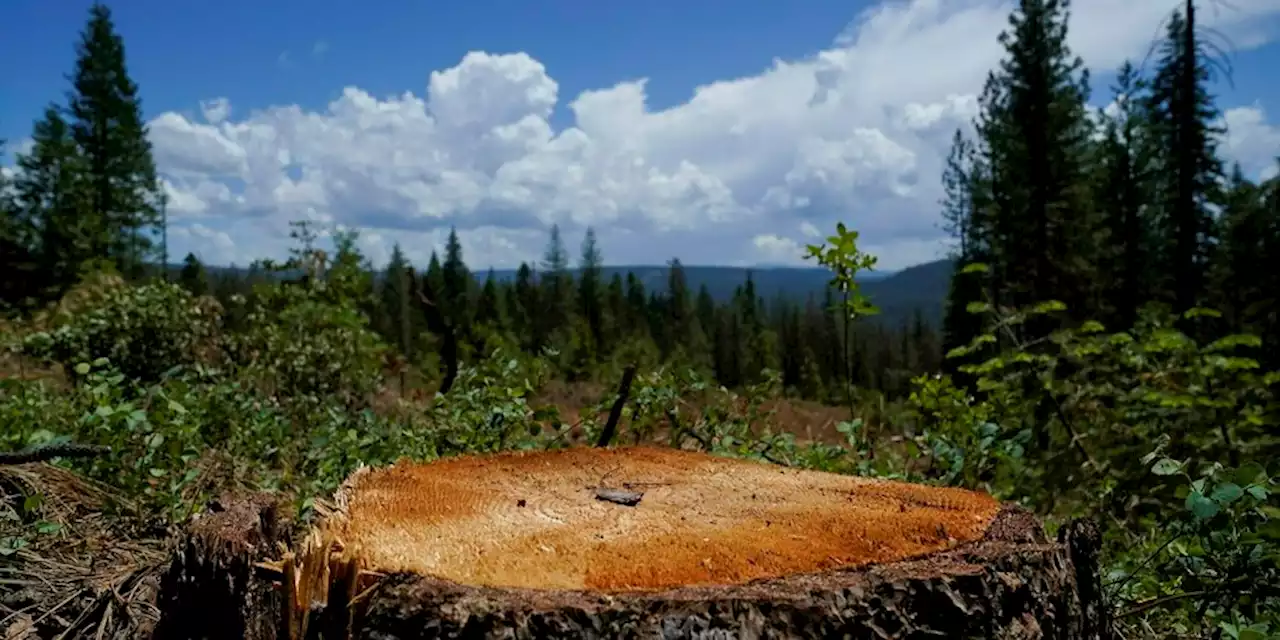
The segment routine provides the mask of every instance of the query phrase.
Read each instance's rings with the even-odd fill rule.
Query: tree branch
[[[636,373],[636,366],[632,364],[624,368],[616,399],[612,407],[605,426],[596,443],[596,447],[607,447],[616,435],[617,425],[621,417],[622,411],[628,399],[630,389]]]
[[[109,453],[110,449],[104,446],[69,443],[60,443],[36,446],[15,452],[0,452],[0,465],[15,465],[36,462],[43,462],[58,458],[82,458],[93,457]]]

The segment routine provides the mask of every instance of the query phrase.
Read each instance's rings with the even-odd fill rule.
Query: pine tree
[[[473,279],[463,260],[463,251],[455,228],[451,228],[445,246],[445,257],[442,267],[442,275],[441,306],[455,327],[461,328],[469,325],[470,297],[470,288]]]
[[[507,329],[508,321],[505,300],[498,286],[497,278],[494,270],[490,268],[477,300],[475,319],[477,323],[484,324],[495,330],[503,331]]]
[[[607,342],[611,348],[617,347],[631,330],[630,317],[628,312],[625,287],[622,274],[615,272],[611,278],[605,294],[605,307],[607,311]]]
[[[338,229],[333,232],[334,255],[326,274],[326,292],[333,302],[341,304],[352,304],[371,317],[375,314],[377,303],[374,293],[372,267],[366,256],[358,249],[360,232],[354,229]]]
[[[704,282],[699,288],[695,304],[695,315],[699,327],[709,341],[716,325],[716,304],[706,284]]]
[[[570,329],[572,298],[572,283],[569,271],[569,258],[558,225],[552,225],[547,246],[543,259],[540,280],[541,290],[541,301],[544,305],[541,313],[535,317],[535,321],[541,324],[540,332],[549,339],[553,336],[559,336],[564,331]]]
[[[967,344],[984,331],[984,316],[968,312],[970,304],[984,301],[985,279],[977,273],[964,273],[965,268],[974,264],[985,264],[991,269],[994,256],[991,250],[992,234],[981,215],[983,211],[976,206],[975,197],[978,184],[976,149],[958,129],[953,136],[952,147],[947,159],[942,178],[944,197],[942,201],[944,228],[956,241],[952,256],[954,265],[947,296],[944,317],[944,349],[948,351]],[[945,364],[949,372],[955,373],[960,361],[950,358]]]
[[[980,126],[985,163],[993,181],[990,240],[1000,245],[991,253],[1002,261],[1000,286],[1008,291],[1006,304],[1018,307],[1053,299],[1063,301],[1078,318],[1091,314],[1094,283],[1092,251],[1096,222],[1088,199],[1086,173],[1092,125],[1087,116],[1088,85],[1082,61],[1072,54],[1067,44],[1069,0],[1021,0],[1000,40],[1007,54],[987,87]],[[1046,321],[1028,324],[1029,333],[1041,335],[1050,328]]]
[[[179,274],[178,283],[196,296],[202,296],[208,294],[210,290],[209,277],[203,264],[194,253],[188,253],[183,261],[183,266]]]
[[[539,353],[547,344],[545,335],[542,331],[544,324],[538,321],[539,316],[543,311],[540,291],[533,271],[527,263],[522,262],[517,271],[513,294],[513,325],[517,336],[526,350],[531,353]]]
[[[96,1],[90,9],[90,17],[77,46],[77,57],[68,107],[71,118],[71,134],[84,159],[85,185],[91,215],[84,221],[94,256],[113,259],[128,275],[137,276],[150,253],[152,241],[142,233],[159,222],[156,200],[158,185],[155,165],[142,114],[137,85],[128,76],[123,41],[114,29],[109,8]]]
[[[1216,253],[1211,276],[1214,308],[1222,311],[1228,330],[1261,333],[1267,314],[1275,312],[1276,292],[1268,290],[1266,252],[1275,226],[1269,215],[1263,189],[1246,179],[1238,163],[1233,168],[1226,188],[1221,220],[1221,245]]]
[[[433,294],[438,297],[442,296],[446,289],[446,281],[443,268],[436,252],[434,250],[430,255],[427,268],[424,277],[425,283]],[[442,300],[432,300],[437,304],[443,304]]]
[[[413,268],[407,259],[400,245],[395,243],[382,279],[380,294],[381,317],[385,319],[384,335],[398,346],[402,355],[412,362],[414,358],[414,346],[412,337],[416,334],[413,310],[416,305],[415,295],[411,287]]]
[[[634,272],[628,272],[626,278],[626,292],[628,327],[630,333],[635,337],[642,339],[648,339],[652,335],[649,330],[647,295],[643,282],[638,278]]]
[[[602,256],[598,247],[594,230],[588,227],[582,244],[578,288],[578,308],[586,324],[597,356],[605,352],[605,338],[604,315],[602,295]]]
[[[51,289],[50,293],[55,296],[75,283],[82,269],[101,254],[95,254],[95,248],[102,239],[93,235],[102,231],[92,226],[92,219],[86,206],[83,176],[84,164],[71,137],[72,132],[56,107],[50,105],[32,130],[33,145],[30,152],[18,158],[18,173],[14,184],[17,218],[26,238],[25,242],[35,256],[42,283]]]
[[[1214,124],[1219,114],[1206,87],[1209,76],[1207,58],[1197,37],[1194,1],[1187,0],[1184,11],[1174,13],[1170,19],[1147,103],[1147,117],[1151,123],[1160,179],[1157,200],[1159,214],[1156,229],[1160,250],[1153,258],[1165,278],[1160,288],[1177,314],[1198,304],[1205,292],[1205,274],[1216,231],[1211,206],[1220,196],[1217,185],[1223,174],[1222,164],[1217,155],[1216,139],[1223,131]]]
[[[1143,135],[1143,115],[1138,108],[1144,98],[1145,84],[1128,61],[1120,68],[1114,89],[1115,113],[1105,116],[1102,130],[1103,138],[1098,150],[1098,187],[1095,193],[1095,200],[1104,218],[1105,235],[1100,258],[1103,274],[1105,323],[1115,330],[1126,330],[1134,324],[1139,307],[1148,299],[1153,279],[1148,258],[1151,250],[1150,221],[1147,203],[1150,194],[1151,162]]]
[[[1258,289],[1269,293],[1259,305],[1259,334],[1263,341],[1263,361],[1268,370],[1280,370],[1280,171],[1260,186],[1265,231],[1261,243],[1261,251],[1263,267],[1255,276],[1259,281]],[[1276,165],[1280,165],[1279,157]]]

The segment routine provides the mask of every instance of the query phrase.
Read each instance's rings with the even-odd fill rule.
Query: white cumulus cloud
[[[287,105],[249,110],[235,118],[229,100],[217,97],[201,104],[202,122],[173,112],[159,115],[149,124],[173,213],[176,243],[237,259],[279,254],[287,244],[287,220],[303,218],[365,229],[365,247],[377,261],[398,241],[417,263],[441,244],[449,226],[457,225],[469,264],[477,268],[538,259],[550,224],[560,224],[571,246],[586,225],[595,225],[606,259],[613,263],[658,263],[677,256],[687,264],[799,261],[803,243],[824,236],[840,220],[860,231],[865,248],[879,254],[881,268],[894,269],[941,256],[943,248],[937,212],[941,166],[954,129],[973,118],[982,81],[1002,55],[995,37],[1006,26],[1010,3],[991,0],[913,0],[884,3],[864,13],[825,50],[802,60],[781,60],[753,75],[698,86],[689,101],[663,110],[648,106],[644,78],[566,96],[541,62],[524,53],[469,52],[454,67],[430,72],[425,90],[378,97],[351,85],[322,110]],[[1171,6],[1166,0],[1078,0],[1073,3],[1072,46],[1095,68],[1104,72],[1145,53]],[[1258,45],[1272,38],[1280,6],[1275,0],[1235,0],[1227,10],[1203,12],[1207,24],[1243,46]],[[1228,110],[1229,151],[1258,172],[1276,148],[1276,131],[1258,104]],[[573,124],[559,129],[551,124],[553,110],[567,108]]]

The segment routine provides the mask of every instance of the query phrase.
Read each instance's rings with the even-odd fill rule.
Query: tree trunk
[[[391,640],[446,637],[584,638],[1098,638],[1109,637],[1097,569],[1098,534],[1089,522],[1072,522],[1053,543],[1030,513],[978,493],[812,472],[672,450],[586,449],[466,458],[356,472],[305,540],[282,554],[275,547],[282,531],[268,502],[253,497],[193,524],[165,580],[157,638],[249,639],[360,638]],[[607,500],[620,491],[636,499]]]

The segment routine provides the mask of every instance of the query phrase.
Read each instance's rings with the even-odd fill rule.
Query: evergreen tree
[[[204,266],[194,253],[188,253],[183,261],[183,266],[180,271],[178,283],[196,296],[202,296],[210,293],[210,284],[208,275]]]
[[[672,259],[668,264],[667,288],[662,303],[664,307],[661,319],[657,324],[662,330],[659,341],[659,352],[664,359],[671,357],[675,351],[688,347],[691,339],[692,323],[693,318],[691,300],[684,271],[678,259]]]
[[[542,324],[541,333],[549,338],[569,327],[571,299],[571,278],[568,271],[569,259],[558,225],[553,225],[543,259],[540,281],[542,292],[543,311],[534,319]]]
[[[963,270],[971,264],[985,264],[991,269],[994,256],[991,250],[991,233],[974,201],[977,187],[975,147],[957,130],[954,135],[951,149],[946,162],[942,178],[944,197],[942,201],[944,228],[956,240],[952,255],[954,267],[948,290],[944,315],[944,347],[946,351],[966,345],[984,331],[983,316],[968,311],[969,304],[984,301],[984,280],[978,273],[967,273]],[[950,358],[945,364],[948,371],[955,373],[960,361]]]
[[[604,315],[602,295],[602,256],[598,247],[594,230],[589,227],[586,231],[582,246],[580,264],[580,273],[578,285],[578,305],[581,315],[585,322],[594,346],[594,353],[598,355],[603,354],[605,349],[605,338]]]
[[[1223,175],[1222,164],[1216,153],[1216,137],[1223,132],[1214,124],[1219,114],[1206,87],[1209,76],[1207,59],[1197,38],[1194,1],[1187,0],[1184,11],[1175,13],[1170,19],[1147,103],[1147,117],[1151,123],[1159,174],[1156,233],[1160,248],[1154,259],[1165,278],[1159,289],[1178,314],[1198,304],[1205,291],[1205,273],[1215,235],[1215,222],[1211,207],[1219,197],[1217,185]]]
[[[463,260],[463,251],[455,228],[451,227],[445,246],[445,257],[442,267],[441,305],[455,327],[464,327],[468,325],[470,305],[469,299],[472,277]]]
[[[414,356],[413,336],[416,332],[413,311],[416,305],[415,292],[411,289],[413,268],[397,242],[394,246],[382,279],[380,294],[381,315],[385,320],[384,334],[388,340],[397,344],[402,354],[412,362]]]
[[[1275,233],[1274,212],[1267,212],[1264,190],[1245,178],[1238,163],[1233,168],[1226,190],[1221,220],[1221,245],[1216,254],[1211,277],[1214,307],[1222,312],[1228,329],[1232,331],[1246,331],[1257,334],[1264,331],[1265,319],[1269,312],[1274,314],[1277,292],[1269,290],[1266,273],[1268,245],[1274,244],[1270,237]]]
[[[643,339],[647,339],[652,335],[649,330],[647,294],[643,283],[634,272],[628,272],[626,278],[626,292],[628,327],[629,332]]]
[[[1145,204],[1148,200],[1151,175],[1150,158],[1145,146],[1142,115],[1138,108],[1146,86],[1131,64],[1126,61],[1119,70],[1114,92],[1114,114],[1104,115],[1103,139],[1098,152],[1098,187],[1095,193],[1095,200],[1104,218],[1105,240],[1100,258],[1104,274],[1104,318],[1113,330],[1123,330],[1132,326],[1136,319],[1137,310],[1148,297],[1153,280],[1148,259],[1150,252],[1150,222]]]
[[[17,222],[22,232],[23,242],[35,256],[42,282],[52,289],[50,293],[55,296],[75,283],[81,270],[92,260],[102,256],[94,251],[102,240],[93,236],[101,230],[92,226],[92,219],[85,205],[83,176],[84,164],[71,137],[71,130],[55,106],[48,106],[42,119],[35,124],[32,136],[33,145],[29,153],[18,157],[18,171],[14,186],[16,201]]]
[[[443,268],[436,252],[434,250],[430,255],[427,268],[424,277],[425,283],[433,294],[438,297],[443,296],[446,289],[446,280]],[[433,300],[434,304],[441,305],[445,303],[441,300]]]
[[[337,229],[332,235],[334,250],[333,258],[326,274],[326,292],[335,303],[351,303],[370,316],[375,315],[377,304],[373,287],[372,266],[365,255],[358,249],[359,231],[352,229]]]
[[[605,296],[605,301],[604,305],[607,310],[607,340],[608,344],[616,347],[631,330],[626,297],[626,291],[622,275],[618,273],[614,273],[610,280]]]
[[[128,75],[123,42],[115,30],[109,8],[96,1],[90,8],[90,17],[77,46],[77,57],[68,107],[71,118],[71,134],[84,159],[85,185],[90,214],[85,221],[86,235],[94,255],[114,260],[126,274],[137,277],[149,255],[153,242],[142,233],[158,224],[159,214],[155,205],[158,187],[155,165],[142,114],[137,86]]]
[[[1063,301],[1078,318],[1091,314],[1095,280],[1093,250],[1096,221],[1088,199],[1086,173],[1092,126],[1087,114],[1088,87],[1082,61],[1072,54],[1067,44],[1068,0],[1020,0],[1010,19],[1009,28],[999,37],[1007,55],[991,78],[984,96],[982,120],[979,127],[987,169],[993,182],[990,241],[999,245],[991,256],[1002,261],[999,286],[1007,290],[1005,303],[1017,307],[1053,299]],[[1030,333],[1041,336],[1051,327],[1045,322],[1028,323]]]
[[[699,289],[695,304],[695,314],[698,325],[705,337],[709,340],[713,333],[716,325],[716,303],[705,283],[699,287]]]
[[[479,323],[504,332],[507,327],[507,312],[505,300],[499,287],[494,270],[490,268],[477,300],[475,320]]]
[[[541,304],[541,293],[532,270],[527,263],[522,262],[517,271],[513,294],[513,323],[515,331],[526,351],[538,354],[546,345],[546,337],[542,331],[544,324],[538,321],[539,316],[543,311]]]

